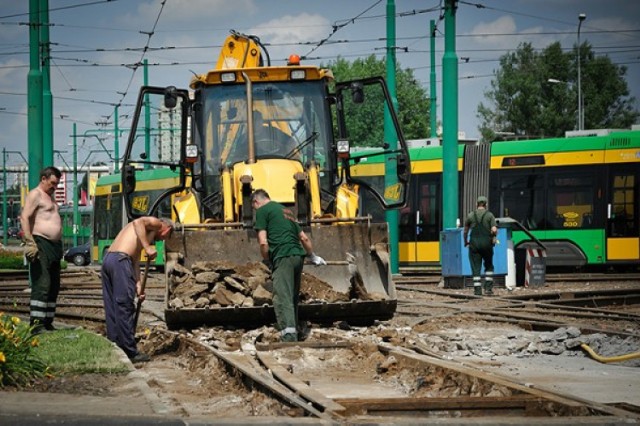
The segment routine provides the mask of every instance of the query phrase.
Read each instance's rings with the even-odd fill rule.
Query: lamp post
[[[578,64],[577,68],[578,72],[578,78],[577,82],[578,90],[578,130],[583,130],[584,128],[583,104],[582,100],[581,85],[581,52],[580,31],[582,23],[586,18],[586,14],[582,13],[578,16],[579,22],[577,33],[577,60]]]

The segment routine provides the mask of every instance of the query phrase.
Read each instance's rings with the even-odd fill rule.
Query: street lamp
[[[581,54],[580,31],[582,23],[586,18],[586,14],[582,13],[578,16],[579,22],[577,33],[577,47],[578,75],[578,79],[577,83],[578,87],[578,130],[583,130],[584,128],[583,104],[582,100],[581,85]]]

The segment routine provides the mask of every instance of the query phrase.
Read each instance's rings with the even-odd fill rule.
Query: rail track
[[[375,327],[352,329],[342,327],[314,328],[310,340],[294,345],[278,343],[268,327],[257,330],[200,329],[177,333],[165,330],[160,320],[164,288],[158,275],[151,275],[147,285],[147,301],[143,306],[141,323],[157,325],[140,337],[146,352],[153,353],[152,362],[142,367],[153,379],[153,388],[174,414],[196,417],[204,415],[223,416],[241,404],[249,404],[245,416],[278,415],[315,418],[331,422],[431,418],[466,418],[471,422],[509,419],[514,425],[560,418],[570,424],[606,424],[639,421],[638,406],[601,404],[483,369],[482,363],[457,358],[426,345],[413,335],[401,337]],[[394,326],[419,329],[426,324],[461,321],[516,325],[528,330],[545,331],[574,326],[586,332],[637,338],[640,320],[637,308],[639,290],[627,282],[626,289],[592,286],[588,290],[564,288],[560,291],[533,291],[526,294],[500,292],[501,297],[479,298],[464,290],[452,291],[414,280],[398,283],[398,308]],[[101,331],[104,315],[101,304],[101,290],[95,270],[64,273],[56,316],[67,323]],[[0,279],[0,311],[28,316],[28,298],[26,279]]]
[[[638,419],[633,412],[603,404],[599,404],[533,387],[508,377],[482,371],[472,366],[423,353],[416,347],[404,347],[385,342],[379,342],[349,333],[318,331],[313,341],[294,344],[261,342],[262,334],[244,335],[239,349],[228,350],[225,343],[211,336],[207,330],[187,334],[158,330],[155,339],[172,340],[179,353],[198,354],[196,364],[224,364],[228,381],[232,376],[248,390],[258,389],[286,406],[285,413],[296,409],[298,417],[312,417],[331,422],[357,421],[362,422],[380,421],[391,422],[420,418],[465,418],[470,425],[479,420],[502,419],[500,424],[523,424],[561,417],[565,424],[594,424]],[[203,414],[190,412],[189,400],[168,386],[159,392],[167,392],[180,407],[173,409],[192,415]],[[193,368],[189,362],[180,362],[185,375]]]

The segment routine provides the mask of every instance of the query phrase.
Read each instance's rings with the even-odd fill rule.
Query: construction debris
[[[190,269],[177,263],[168,271],[169,283],[169,306],[176,309],[185,308],[212,308],[232,306],[259,306],[272,304],[273,283],[271,279],[271,272],[262,262],[252,262],[241,265],[223,261],[195,262]],[[348,301],[356,296],[360,299],[369,300],[377,298],[375,294],[371,295],[367,294],[363,287],[358,286],[357,290],[351,289],[346,293],[337,292],[326,282],[311,274],[303,272],[302,277],[300,299],[301,303],[323,302],[330,303]],[[354,286],[359,283],[351,282]]]

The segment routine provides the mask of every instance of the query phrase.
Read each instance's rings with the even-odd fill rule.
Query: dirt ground
[[[582,335],[577,327],[543,332],[528,330],[513,322],[499,322],[485,318],[480,312],[497,308],[506,303],[499,298],[459,299],[422,292],[417,285],[413,290],[398,290],[398,310],[394,318],[368,327],[350,327],[343,323],[326,326],[313,324],[309,342],[352,342],[352,347],[318,351],[306,348],[287,348],[270,352],[278,362],[297,377],[333,398],[348,398],[374,394],[421,397],[508,396],[512,391],[508,388],[435,370],[415,370],[412,366],[379,351],[377,345],[387,343],[429,353],[446,359],[463,361],[526,381],[538,365],[553,373],[557,369],[567,371],[577,365],[594,371],[596,381],[603,368],[572,343],[572,339],[589,340],[591,346],[605,357],[637,351],[640,346],[638,339],[604,334],[597,337]],[[255,384],[240,380],[240,376],[208,352],[195,349],[181,340],[156,331],[162,324],[150,317],[142,317],[147,321],[149,333],[140,333],[140,350],[153,356],[151,362],[137,367],[150,378],[149,385],[172,414],[183,416],[201,415],[214,417],[245,416],[300,416],[300,410],[264,393]],[[36,382],[30,387],[30,391],[111,396],[135,392],[124,375],[92,375],[66,375]],[[239,351],[251,345],[278,341],[278,332],[271,325],[252,330],[213,328],[194,329],[189,336],[222,350]],[[599,318],[574,318],[558,315],[557,320],[638,335],[638,321],[616,321]],[[554,283],[541,288],[519,288],[513,292],[497,289],[498,296],[567,292],[603,288],[603,284]],[[639,360],[616,364],[616,374],[638,376]],[[454,295],[471,294],[471,289],[455,290],[439,289],[432,285],[422,287]],[[606,283],[606,289],[636,287],[635,282]],[[615,311],[639,314],[637,305]],[[561,408],[549,408],[549,415],[560,414]],[[554,388],[555,383],[550,379],[548,384]]]

